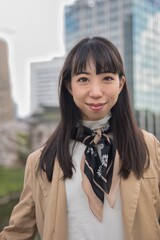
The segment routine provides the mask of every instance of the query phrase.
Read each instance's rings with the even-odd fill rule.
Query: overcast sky
[[[74,0],[0,0],[0,38],[4,39],[8,42],[9,50],[9,58],[11,78],[12,92],[14,100],[18,106],[18,112],[19,116],[23,117],[28,115],[29,111],[29,106],[30,82],[29,63],[33,61],[49,60],[55,56],[61,56],[64,54],[63,33],[63,7],[64,3],[69,3]]]

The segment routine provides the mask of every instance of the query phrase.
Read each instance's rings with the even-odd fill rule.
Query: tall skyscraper
[[[65,43],[67,52],[76,42],[85,37],[91,37],[96,35],[105,37],[112,41],[116,45],[123,57],[128,84],[134,109],[140,111],[149,111],[158,114],[160,113],[160,0],[81,0],[77,0],[71,5],[65,6]]]
[[[7,121],[13,120],[14,114],[14,109],[13,102],[11,94],[10,77],[9,65],[8,60],[8,51],[7,44],[4,40],[0,39],[0,125],[6,122]]]

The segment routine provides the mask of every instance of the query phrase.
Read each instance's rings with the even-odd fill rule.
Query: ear
[[[123,88],[124,85],[126,81],[126,78],[123,76],[122,76],[119,81],[119,94]]]
[[[67,87],[67,89],[72,96],[72,94],[71,83],[68,83],[66,87]]]

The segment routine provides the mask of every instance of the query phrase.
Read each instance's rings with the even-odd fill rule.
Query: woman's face
[[[86,70],[82,72],[77,75],[73,75],[71,79],[71,84],[68,89],[70,93],[73,97],[74,102],[80,110],[82,115],[83,120],[90,120],[92,121],[101,119],[107,115],[115,104],[118,98],[118,96],[122,89],[125,81],[124,76],[120,81],[118,74],[108,73],[110,72],[96,74],[96,69],[94,64],[91,59],[86,66]]]

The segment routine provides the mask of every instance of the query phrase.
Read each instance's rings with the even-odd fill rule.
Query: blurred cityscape
[[[154,133],[160,140],[160,42],[160,26],[160,9],[160,0],[144,0],[140,1],[136,0],[78,0],[71,4],[64,6],[64,38],[66,54],[76,42],[85,37],[100,36],[106,37],[116,45],[123,57],[125,68],[132,104],[137,121],[140,127]],[[55,57],[49,61],[31,63],[30,68],[31,104],[30,109],[31,114],[29,118],[19,119],[16,118],[16,109],[11,97],[10,80],[7,43],[3,40],[0,40],[0,131],[1,135],[0,144],[0,164],[11,165],[19,161],[18,157],[29,153],[42,145],[53,131],[59,118],[58,85],[58,76],[65,57]]]
[[[140,1],[136,0],[77,0],[71,4],[64,6],[64,38],[66,54],[76,42],[85,37],[100,36],[106,37],[116,45],[123,57],[125,68],[132,104],[139,126],[155,134],[160,140],[160,43],[160,26],[160,9],[160,0],[144,0]],[[1,135],[0,146],[0,164],[9,165],[15,164],[19,160],[17,157],[30,152],[39,147],[43,144],[54,129],[59,118],[58,101],[58,76],[65,57],[55,57],[49,61],[31,63],[30,67],[31,105],[31,113],[30,117],[23,119],[16,119],[16,109],[11,97],[10,80],[7,43],[1,39],[0,44],[0,128]]]
[[[132,106],[138,123],[140,127],[153,133],[160,141],[160,0],[76,0],[72,4],[64,6],[64,38],[66,54],[76,42],[85,37],[100,36],[106,37],[116,45],[123,57],[128,84],[131,97]],[[58,91],[58,76],[65,57],[55,57],[49,61],[37,62],[30,63],[31,109],[31,113],[28,118],[18,119],[16,115],[16,108],[11,97],[10,74],[8,56],[8,48],[7,43],[2,38],[0,41],[0,132],[1,136],[0,141],[0,165],[6,166],[10,166],[22,164],[24,166],[27,155],[44,144],[46,140],[54,130],[58,122],[60,116],[59,112]]]

